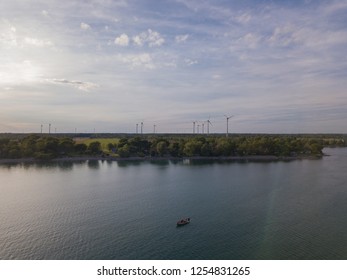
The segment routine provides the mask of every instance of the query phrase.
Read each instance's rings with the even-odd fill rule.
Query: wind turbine
[[[227,123],[226,137],[228,137],[228,133],[229,133],[228,129],[228,125],[229,119],[233,117],[233,115],[230,116],[224,115],[226,117]]]
[[[49,122],[49,135],[51,132],[51,124]]]
[[[195,129],[196,121],[193,121],[193,134],[195,134]]]
[[[212,124],[210,120],[210,115],[207,121],[207,134],[209,134],[209,125],[213,125]]]
[[[136,125],[136,134],[138,134],[138,122]]]
[[[156,132],[156,124],[154,124],[153,127],[153,134],[157,133]]]
[[[202,124],[202,134],[204,134],[204,121]]]
[[[143,125],[144,125],[142,120],[141,125],[141,134],[143,134]]]
[[[43,131],[43,125],[41,123],[41,135]]]
[[[199,134],[199,130],[200,126],[201,125],[197,124],[197,134]]]

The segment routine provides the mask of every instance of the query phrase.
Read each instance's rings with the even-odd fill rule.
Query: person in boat
[[[185,225],[190,223],[190,218],[184,218],[186,219],[182,219],[177,222],[177,224],[178,226]]]

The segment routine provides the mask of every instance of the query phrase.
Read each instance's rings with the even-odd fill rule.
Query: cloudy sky
[[[347,133],[347,1],[271,0],[68,0],[1,0],[0,5],[0,132],[39,132],[42,123],[44,132],[48,130],[48,122],[58,132],[109,132],[135,132],[136,123],[144,122],[144,132],[151,133],[155,123],[157,132],[192,132],[193,121],[197,121],[201,133],[203,122],[210,119],[212,123],[209,132],[223,132],[227,129],[225,115],[234,115],[229,122],[230,132],[260,133],[304,133],[308,132]]]

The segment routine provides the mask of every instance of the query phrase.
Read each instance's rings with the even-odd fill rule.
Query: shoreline
[[[312,155],[290,156],[280,156],[264,155],[242,156],[223,156],[219,157],[213,156],[205,157],[201,156],[185,157],[173,157],[169,156],[165,157],[130,157],[126,158],[114,157],[91,156],[69,157],[56,158],[49,160],[43,160],[32,158],[5,159],[0,159],[0,164],[14,164],[27,163],[31,164],[33,163],[56,162],[67,162],[90,161],[114,161],[118,162],[129,161],[155,161],[172,160],[177,161],[192,160],[201,161],[205,160],[220,161],[225,161],[238,162],[242,161],[259,162],[284,161],[302,160],[306,159],[311,160],[321,159],[323,157],[328,155],[322,154],[324,155]]]

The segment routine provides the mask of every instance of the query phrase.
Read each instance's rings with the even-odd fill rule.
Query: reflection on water
[[[116,161],[116,162],[119,168],[120,167],[134,166],[138,166],[142,164],[142,161],[136,160],[123,160],[119,161]]]
[[[105,164],[111,167],[114,163],[119,167],[139,166],[148,164],[156,166],[181,165],[201,166],[206,165],[222,165],[235,163],[242,164],[257,162],[263,163],[264,162],[278,162],[273,160],[239,159],[236,160],[232,159],[189,159],[185,159],[166,159],[130,160],[103,160],[70,160],[44,161],[26,162],[22,163],[20,162],[6,163],[0,164],[0,168],[5,168],[9,169],[13,168],[36,169],[53,169],[58,168],[61,170],[72,170],[74,166],[81,166],[86,165],[92,169],[99,169],[101,165]]]
[[[32,170],[53,169],[57,169],[57,168],[62,171],[68,171],[72,170],[74,166],[82,165],[86,164],[86,161],[40,161],[38,162],[29,162],[19,163],[21,162],[15,163],[6,163],[0,164],[0,169],[3,168],[3,169],[22,168],[26,170]]]
[[[100,167],[100,162],[97,160],[88,160],[87,163],[89,168],[94,169],[99,169]]]
[[[75,163],[67,161],[59,161],[57,162],[38,162],[34,164],[34,168],[39,170],[46,169],[55,169],[57,168],[62,171],[71,171]],[[28,169],[33,168],[33,165],[28,163],[26,163],[22,166],[26,169]],[[78,164],[77,162],[76,164]]]

